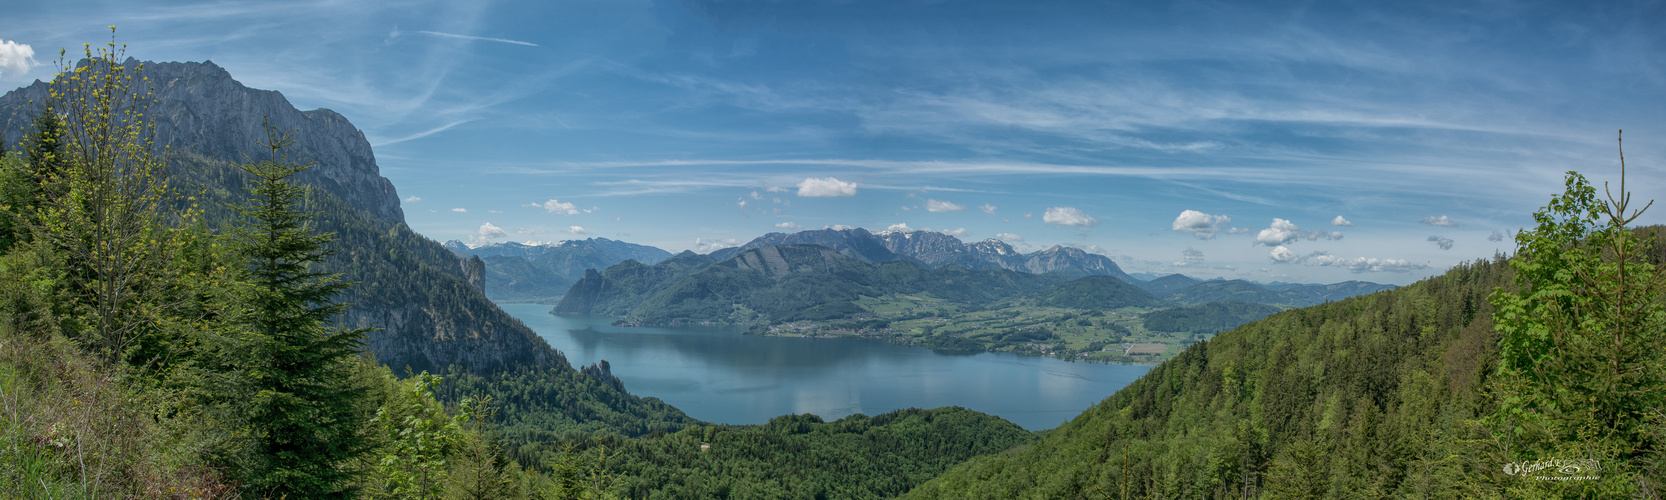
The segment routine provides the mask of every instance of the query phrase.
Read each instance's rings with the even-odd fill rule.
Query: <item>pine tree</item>
[[[250,433],[250,455],[244,477],[247,492],[257,496],[311,498],[346,496],[351,472],[344,464],[365,452],[367,442],[357,433],[364,423],[354,404],[367,390],[352,383],[353,362],[366,329],[348,329],[330,324],[348,305],[333,300],[351,286],[336,275],[315,272],[310,268],[334,251],[326,247],[333,234],[314,234],[309,227],[314,214],[302,210],[307,188],[288,181],[291,176],[311,167],[287,162],[278,152],[292,143],[289,134],[280,135],[266,124],[271,160],[240,166],[254,177],[250,200],[230,233],[231,246],[243,263],[244,281],[237,294],[238,314],[230,321],[239,328],[231,365],[237,374],[229,379],[243,385],[232,394],[244,400],[233,402]]]

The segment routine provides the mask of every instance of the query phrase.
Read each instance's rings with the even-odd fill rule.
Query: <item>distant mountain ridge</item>
[[[843,318],[863,311],[855,302],[861,298],[895,294],[927,293],[939,298],[969,303],[986,303],[1022,294],[1039,292],[1069,278],[1059,273],[1040,275],[1000,269],[971,270],[953,265],[932,269],[905,259],[871,263],[818,244],[787,244],[758,247],[732,254],[723,260],[687,252],[650,267],[630,260],[600,272],[588,270],[551,312],[566,314],[593,314],[619,316],[644,324],[706,323],[755,324]]]
[[[951,235],[930,231],[883,231],[876,233],[860,228],[834,229],[830,228],[789,233],[768,233],[741,246],[712,252],[713,259],[725,260],[744,251],[770,246],[793,244],[815,244],[829,248],[843,255],[870,263],[880,263],[900,260],[914,262],[933,268],[955,265],[971,270],[986,270],[1001,269],[1035,274],[1060,273],[1077,277],[1095,275],[1113,276],[1130,283],[1138,281],[1127,274],[1110,258],[1069,247],[1057,246],[1026,254],[997,239],[990,239],[968,244]]]

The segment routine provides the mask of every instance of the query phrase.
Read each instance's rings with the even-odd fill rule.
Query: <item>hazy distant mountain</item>
[[[882,241],[873,234],[862,228],[828,229],[803,231],[796,233],[769,233],[754,239],[743,246],[718,250],[709,254],[717,261],[727,260],[747,250],[782,245],[817,245],[830,249],[839,254],[868,263],[879,263],[900,260],[920,262],[918,260],[893,251],[887,248]]]
[[[1038,297],[1037,304],[1044,306],[1080,309],[1113,309],[1121,307],[1141,307],[1157,305],[1159,301],[1155,296],[1120,279],[1109,276],[1088,276],[1061,284],[1053,289]]]
[[[659,248],[602,238],[590,238],[583,240],[571,240],[552,245],[530,245],[513,242],[494,244],[471,248],[456,240],[448,241],[445,247],[460,256],[481,256],[486,264],[486,295],[494,301],[554,303],[590,269],[605,269],[630,259],[651,266],[673,255]]]
[[[1166,293],[1155,291],[1156,285],[1173,286],[1194,279],[1178,275],[1171,275],[1145,284],[1146,290],[1152,290],[1161,298],[1180,305],[1194,305],[1212,302],[1229,302],[1236,301],[1292,307],[1303,307],[1396,288],[1391,285],[1354,281],[1325,285],[1299,285],[1286,287],[1282,290],[1274,290],[1260,284],[1244,280],[1216,280],[1196,282],[1188,286],[1171,288]]]
[[[1108,275],[1130,282],[1138,281],[1125,274],[1110,258],[1073,248],[1058,246],[1027,254],[1021,253],[1005,242],[991,238],[968,245],[952,235],[928,231],[885,231],[873,233],[861,228],[811,230],[794,233],[770,233],[755,239],[743,246],[716,251],[711,254],[715,259],[725,260],[747,250],[771,246],[795,244],[813,244],[827,247],[842,255],[870,263],[879,263],[899,260],[917,262],[933,269],[955,264],[970,270],[986,270],[1001,269],[1036,274],[1061,273],[1073,276]]]
[[[1132,284],[1156,295],[1161,296],[1165,296],[1176,291],[1203,282],[1200,280],[1179,274],[1172,274],[1141,282],[1133,282]]]

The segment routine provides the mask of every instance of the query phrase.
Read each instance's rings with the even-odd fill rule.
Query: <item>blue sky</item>
[[[110,24],[139,59],[214,61],[248,86],[281,91],[296,107],[336,109],[365,131],[415,230],[438,240],[543,241],[599,236],[667,248],[706,251],[771,232],[845,225],[879,230],[896,225],[949,232],[969,241],[997,236],[1026,250],[1066,244],[1109,255],[1129,271],[1309,282],[1361,280],[1403,284],[1512,247],[1509,235],[1561,188],[1561,172],[1575,168],[1598,181],[1617,179],[1616,130],[1626,129],[1628,186],[1645,199],[1666,192],[1666,5],[1658,2],[1174,2],[704,2],[611,0],[588,2],[22,2],[0,17],[0,85],[10,88],[50,76],[58,48],[105,40]],[[1666,223],[1666,207],[1656,207],[1641,222]]]

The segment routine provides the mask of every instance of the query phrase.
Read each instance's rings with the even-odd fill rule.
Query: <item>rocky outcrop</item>
[[[343,116],[326,108],[300,112],[278,91],[251,89],[234,80],[227,71],[211,62],[144,62],[140,74],[149,82],[155,102],[147,112],[155,127],[157,145],[174,154],[197,154],[216,160],[237,163],[270,159],[270,154],[259,144],[267,141],[263,120],[268,120],[278,131],[293,131],[294,146],[285,151],[292,162],[317,164],[296,176],[296,180],[321,188],[356,207],[396,224],[405,221],[393,184],[381,176],[372,149],[364,135]],[[17,144],[48,92],[48,83],[39,81],[0,97],[0,133],[8,144]],[[125,64],[131,68],[141,65],[131,58]]]
[[[471,287],[485,294],[485,263],[477,256],[472,256],[460,260],[461,267],[463,272],[464,278]]]
[[[606,385],[622,393],[625,392],[622,382],[619,378],[611,374],[609,363],[605,360],[601,360],[594,364],[582,367],[580,371],[582,374],[598,378]]]

